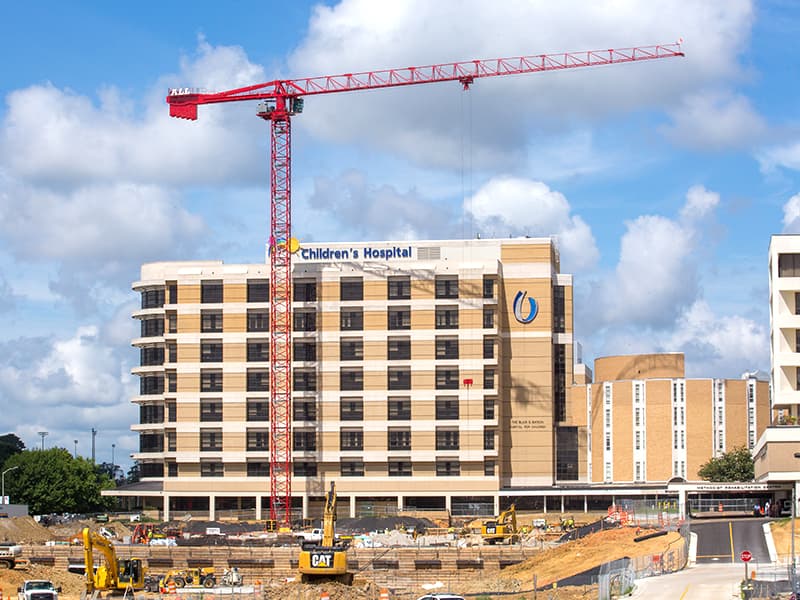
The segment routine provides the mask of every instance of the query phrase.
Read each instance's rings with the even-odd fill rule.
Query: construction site
[[[187,596],[217,594],[243,596],[262,599],[297,598],[315,600],[327,594],[331,599],[381,599],[381,592],[391,598],[414,599],[430,592],[489,597],[496,594],[511,598],[547,597],[557,589],[557,598],[595,598],[602,583],[601,565],[610,566],[612,593],[622,593],[621,585],[635,576],[668,573],[686,565],[688,542],[680,530],[646,529],[630,523],[622,524],[605,517],[586,527],[567,518],[535,528],[529,524],[542,517],[524,515],[514,524],[508,523],[505,539],[487,540],[486,522],[477,521],[456,527],[442,527],[432,519],[416,517],[368,518],[340,522],[333,547],[343,552],[348,581],[330,575],[304,582],[302,553],[310,548],[291,532],[264,532],[263,523],[186,521],[164,524],[135,524],[121,519],[99,524],[91,520],[80,520],[44,527],[28,516],[0,520],[0,538],[17,543],[22,549],[16,568],[0,570],[0,585],[7,597],[26,579],[48,579],[61,589],[62,600],[109,593]],[[125,561],[140,560],[142,565],[138,583],[131,581],[115,590],[92,583],[86,576],[84,531],[108,538],[121,574]],[[178,581],[179,587],[165,580],[194,571],[216,574],[215,583]],[[223,583],[223,574],[235,569],[241,576],[234,586]],[[104,562],[97,556],[95,566]]]

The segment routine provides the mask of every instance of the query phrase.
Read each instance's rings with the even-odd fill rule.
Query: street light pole
[[[78,441],[76,438],[74,441],[74,458],[77,458],[77,449]]]
[[[8,469],[4,470],[0,476],[0,498],[2,498],[3,504],[6,504],[5,497],[5,491],[4,482],[5,474],[9,472],[19,468],[19,466],[13,466]]]

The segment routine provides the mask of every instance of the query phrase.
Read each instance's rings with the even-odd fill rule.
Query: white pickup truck
[[[318,544],[322,542],[323,536],[323,530],[320,528],[315,528],[310,531],[302,531],[294,533],[294,537],[301,545],[312,544]]]
[[[26,580],[18,589],[18,600],[58,600],[58,594],[61,590],[61,587],[56,587],[50,580]]]

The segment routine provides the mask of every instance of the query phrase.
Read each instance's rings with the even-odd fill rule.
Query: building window
[[[247,283],[247,303],[266,303],[270,301],[269,294],[269,280],[249,280]]]
[[[437,336],[435,340],[435,355],[436,359],[459,359],[459,341],[457,337],[447,337]]]
[[[269,331],[269,314],[267,310],[259,309],[251,309],[247,311],[247,332],[265,332]]]
[[[141,308],[144,309],[163,308],[165,297],[165,293],[164,289],[157,289],[153,290],[146,290],[141,293]]]
[[[346,361],[363,360],[363,338],[340,338],[340,361]]]
[[[317,377],[316,370],[312,369],[295,369],[293,372],[293,390],[299,392],[313,392],[317,391]]]
[[[363,429],[342,429],[340,432],[340,450],[345,451],[363,450]]]
[[[412,465],[410,461],[406,460],[388,460],[388,477],[412,477]]]
[[[388,316],[387,328],[390,330],[407,330],[411,329],[411,311],[409,307],[389,307],[387,314]]]
[[[223,434],[221,429],[200,429],[200,451],[222,451],[223,447],[222,438]]]
[[[140,366],[159,366],[164,364],[164,347],[149,347],[140,349]]]
[[[495,289],[496,279],[493,277],[483,276],[483,299],[495,299]]]
[[[177,363],[177,344],[172,342],[167,344],[167,358],[169,363]]]
[[[247,477],[269,477],[269,463],[266,461],[247,461]]]
[[[484,447],[483,445],[484,450],[495,450],[495,439],[496,437],[494,429],[485,429],[484,432]]]
[[[411,356],[411,343],[410,338],[398,338],[389,338],[387,342],[387,360],[410,360]]]
[[[388,400],[388,410],[387,419],[391,421],[405,421],[411,419],[411,403],[410,398],[390,398]]]
[[[557,285],[553,287],[553,333],[564,333],[566,330],[565,287]]]
[[[436,450],[442,450],[446,451],[459,449],[459,431],[455,429],[446,428],[448,429],[437,428],[435,433],[436,439]]]
[[[435,397],[435,418],[438,420],[459,420],[459,404],[458,397],[454,396]]]
[[[200,422],[223,422],[223,404],[221,399],[200,399]]]
[[[800,315],[800,292],[795,292],[794,299],[795,297],[795,307],[794,314],[796,315]]]
[[[318,471],[316,462],[306,461],[293,461],[292,465],[293,467],[293,475],[296,477],[316,477]]]
[[[304,310],[303,309],[293,310],[293,330],[297,332],[314,332],[317,330],[316,321],[316,312],[308,309]]]
[[[605,436],[605,450],[607,451],[611,451],[612,445],[612,441],[611,434],[610,432],[606,432],[604,438]]]
[[[343,459],[340,463],[340,473],[342,477],[364,477],[364,464],[363,460],[355,460],[349,459],[345,460]]]
[[[460,476],[460,462],[456,459],[440,459],[436,461],[436,476]]]
[[[363,301],[363,278],[359,277],[357,278],[342,278],[340,281],[340,301]]]
[[[201,362],[222,362],[223,358],[223,346],[221,341],[201,341],[200,358]]]
[[[363,308],[348,308],[346,309],[341,309],[340,314],[340,329],[343,331],[359,331],[363,330]]]
[[[166,316],[167,319],[168,333],[173,334],[177,333],[177,313],[172,312],[168,312]]]
[[[457,329],[459,320],[458,308],[436,308],[435,315],[435,325],[436,329]]]
[[[167,390],[169,393],[173,393],[177,392],[177,373],[174,371],[167,371],[166,374]]]
[[[459,297],[458,278],[455,276],[436,276],[435,281],[435,298],[440,299],[456,299]]]
[[[201,461],[201,477],[224,477],[224,464],[219,461]]]
[[[495,368],[484,368],[483,373],[483,388],[489,390],[493,390],[496,386],[495,375],[496,371]]]
[[[484,337],[483,342],[483,359],[495,359],[495,338],[491,337]]]
[[[218,333],[223,331],[223,318],[222,311],[201,311],[201,332],[206,333]]]
[[[300,362],[311,362],[317,360],[317,347],[316,342],[304,340],[295,340],[293,343],[293,360]]]
[[[269,434],[267,429],[247,429],[246,435],[247,451],[267,451],[269,448]]]
[[[495,398],[484,398],[483,405],[483,418],[486,420],[495,420]]]
[[[388,300],[407,300],[411,298],[411,282],[410,277],[404,276],[393,276],[388,278]]]
[[[293,402],[293,421],[316,421],[317,417],[317,411],[316,402],[312,400],[303,400],[295,399]]]
[[[247,362],[268,362],[270,357],[269,350],[269,342],[266,340],[247,340]]]
[[[411,390],[411,372],[409,367],[388,367],[387,386],[389,390]]]
[[[495,464],[496,466],[495,460],[486,459],[484,462],[484,476],[491,477],[495,476]]]
[[[293,449],[296,451],[316,451],[317,447],[316,438],[316,432],[313,430],[295,430],[292,432],[293,436]]]
[[[293,300],[297,302],[317,302],[317,285],[315,280],[295,280],[293,288]]]
[[[553,394],[554,412],[555,420],[560,422],[566,420],[566,352],[565,345],[561,344],[555,344],[553,348]]]
[[[201,303],[223,303],[223,285],[221,281],[203,281],[201,284]]]
[[[641,432],[636,430],[635,435],[635,449],[640,451],[641,447]]]
[[[778,277],[800,277],[800,254],[792,253],[785,254],[779,254],[778,261]]]
[[[436,381],[435,389],[456,390],[459,388],[459,372],[458,367],[437,367],[435,379]]]
[[[342,398],[340,401],[340,421],[362,421],[364,417],[363,412],[363,398]]]
[[[176,282],[168,282],[167,286],[168,292],[168,304],[178,304],[178,286]]]
[[[177,462],[173,461],[169,461],[165,464],[167,464],[167,477],[178,477],[178,466]]]
[[[167,422],[177,422],[177,407],[175,401],[171,401],[166,403],[167,415]]]
[[[140,436],[140,444],[139,451],[143,453],[159,453],[164,451],[164,438],[163,434],[154,434],[142,433]]]
[[[345,391],[359,391],[363,390],[363,368],[342,368],[340,371],[340,390]]]
[[[484,308],[483,313],[483,329],[493,329],[495,326],[495,310],[490,308]]]
[[[140,324],[140,333],[141,337],[159,337],[164,335],[164,319],[160,317],[158,318],[151,318],[142,320]]]
[[[246,391],[269,391],[269,371],[266,369],[248,369],[246,376]]]
[[[175,452],[177,449],[177,435],[176,430],[172,429],[173,430],[165,430],[165,435],[167,447],[167,452]]]
[[[247,413],[246,418],[248,422],[263,421],[269,421],[269,405],[267,400],[263,399],[247,399],[246,406]]]
[[[202,392],[223,392],[223,375],[222,371],[216,370],[213,371],[209,370],[201,370],[200,377],[201,381],[200,390]]]
[[[411,431],[407,428],[389,428],[387,434],[387,446],[388,450],[411,450]]]

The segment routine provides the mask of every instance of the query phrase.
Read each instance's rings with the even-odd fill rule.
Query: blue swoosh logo
[[[529,311],[527,316],[523,316],[522,311],[524,302],[528,292],[518,291],[513,302],[513,312],[516,319],[519,323],[526,324],[532,322],[538,313],[538,306],[536,302],[533,298],[528,298],[529,306]]]

